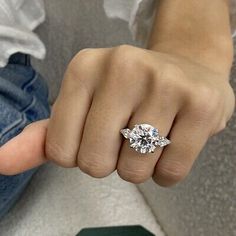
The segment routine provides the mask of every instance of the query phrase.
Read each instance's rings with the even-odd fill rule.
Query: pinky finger
[[[209,136],[208,132],[206,130],[200,122],[194,122],[192,117],[186,113],[181,118],[177,118],[172,128],[169,136],[172,143],[164,149],[160,158],[156,165],[155,170],[153,177],[154,181],[161,186],[168,187],[173,185],[179,182],[185,178],[190,171],[192,167],[194,162],[197,158],[200,152],[206,143]]]

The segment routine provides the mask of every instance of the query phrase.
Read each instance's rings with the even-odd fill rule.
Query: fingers
[[[25,129],[18,135],[9,141],[4,145],[0,149],[0,174],[7,175],[14,175],[23,172],[27,170],[38,166],[46,162],[44,150],[45,141],[46,133],[48,122],[48,120],[40,120],[42,121],[35,122],[25,127]]]
[[[156,166],[154,175],[153,176],[154,181],[158,184],[166,187],[171,186],[184,179],[191,169],[193,164],[206,142],[208,138],[208,133],[205,125],[200,122],[196,122],[196,119],[192,117],[192,114],[185,113],[184,115],[177,117],[176,121],[171,130],[169,137],[171,141],[171,144],[165,147],[161,156]]]
[[[111,65],[107,70],[101,83],[96,90],[91,107],[88,114],[80,147],[77,159],[78,161],[78,165],[82,171],[94,177],[103,177],[108,175],[115,170],[119,154],[122,138],[120,133],[120,129],[126,126],[132,113],[144,96],[146,92],[147,83],[146,74],[143,70],[137,69],[137,65],[129,58],[125,58],[123,53],[118,50],[110,59]],[[138,78],[138,83],[134,78]]]
[[[77,54],[68,67],[65,77],[62,83],[60,93],[54,105],[50,119],[46,141],[46,154],[49,159],[64,167],[73,167],[77,166],[76,159],[80,144],[84,126],[85,120],[91,104],[93,94],[96,86],[102,73],[105,62],[104,57],[111,51],[102,49],[92,50],[86,49]]]
[[[130,114],[131,110],[131,106],[126,105],[122,104],[120,97],[115,94],[110,90],[102,89],[100,92],[95,94],[90,110],[87,117],[82,139],[79,151],[77,158],[77,163],[80,169],[91,176],[99,178],[104,177],[108,175],[113,172],[116,168],[117,161],[122,140],[119,132],[121,127],[127,124]]]
[[[156,148],[154,153],[142,154],[137,152],[132,148],[130,148],[129,140],[125,140],[121,149],[119,160],[117,168],[118,173],[122,179],[134,183],[140,183],[144,182],[150,178],[153,174],[155,166],[162,152],[162,148]],[[161,136],[166,136],[171,128],[175,115],[177,107],[172,106],[170,109],[170,106],[165,106],[163,102],[158,106],[155,101],[157,99],[155,98],[144,101],[144,103],[149,105],[141,105],[135,113],[131,119],[128,126],[131,130],[135,124],[140,124],[144,123],[149,124],[158,129]]]
[[[157,183],[164,186],[169,186],[184,178],[189,171],[195,159],[208,138],[205,131],[206,124],[199,122],[194,115],[196,105],[199,117],[207,115],[212,118],[215,105],[211,107],[209,116],[209,104],[205,105],[205,98],[211,99],[210,95],[204,96],[210,92],[205,86],[201,86],[199,80],[189,80],[186,76],[193,69],[189,67],[185,74],[178,66],[173,65],[174,61],[164,57],[164,61],[160,63],[162,55],[157,56],[142,50],[127,46],[106,50],[95,50],[85,52],[75,60],[69,68],[63,81],[59,96],[54,105],[49,123],[46,141],[46,156],[58,164],[65,167],[72,167],[79,166],[82,171],[94,177],[103,177],[109,175],[116,167],[121,178],[134,183],[143,182],[152,176]],[[143,155],[130,148],[128,140],[122,141],[120,129],[128,127],[132,129],[134,125],[146,123],[158,128],[162,137],[170,133],[171,144],[165,148],[163,154],[161,149],[157,148],[154,154]],[[190,104],[189,112],[178,113],[186,103]],[[199,91],[196,86],[203,87]]]
[[[53,107],[49,123],[47,135],[46,140],[46,152],[47,158],[62,166],[67,167],[76,167],[76,157],[78,150],[82,134],[83,128],[87,113],[89,109],[91,98],[85,90],[81,87],[77,85],[77,89],[75,93],[67,88],[67,86],[64,86],[59,95]]]

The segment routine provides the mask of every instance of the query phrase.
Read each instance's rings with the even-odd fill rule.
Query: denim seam
[[[31,100],[30,104],[29,104],[24,108],[20,111],[23,112],[27,112],[27,109],[28,111],[31,106],[32,108],[32,104],[33,106],[36,102],[36,100],[35,96],[32,96],[32,100]]]
[[[20,111],[24,114],[20,114],[22,115],[22,118],[19,120],[18,121],[16,124],[8,126],[0,135],[0,139],[2,139],[4,136],[5,135],[9,132],[14,128],[18,127],[19,126],[24,126],[21,124],[25,124],[26,118],[25,112],[27,112],[27,110],[28,110],[35,104],[36,100],[35,96],[33,96],[31,101],[30,104],[29,104],[24,108]]]
[[[26,115],[25,113],[32,107],[36,104],[36,98],[34,95],[30,95],[32,96],[32,99],[29,104],[21,109],[20,110],[21,114],[21,118],[17,120],[12,124],[10,125],[6,128],[0,133],[0,139],[1,139],[8,133],[13,129],[21,126],[24,127],[27,121]],[[34,70],[34,72],[31,78],[22,85],[21,88],[23,91],[27,92],[27,88],[31,85],[39,78],[39,74]],[[42,107],[44,110],[44,112],[47,112],[47,110],[43,105]]]
[[[32,84],[38,77],[38,74],[36,73],[34,73],[33,77],[29,78],[31,79],[29,80],[23,84],[21,88],[22,88],[23,91],[27,92],[27,90],[28,86]],[[28,104],[27,105],[27,106],[20,109],[20,112],[24,112],[31,106],[34,101],[35,98],[32,94],[32,99],[30,103]]]
[[[24,114],[22,114],[21,119],[16,120],[15,122],[10,125],[6,126],[8,127],[4,129],[0,134],[0,141],[4,136],[4,135],[13,129],[17,127],[22,124],[25,119]]]
[[[37,78],[38,80],[38,75],[39,77],[38,72],[37,74],[34,70],[34,73],[32,77],[31,76],[30,80],[26,81],[22,86],[21,89],[22,87],[23,91],[27,91],[26,90],[30,84],[31,85]]]

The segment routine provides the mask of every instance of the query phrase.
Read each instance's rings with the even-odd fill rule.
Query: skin
[[[0,173],[10,175],[18,173],[41,164],[49,160],[61,166],[69,168],[78,167],[84,172],[94,177],[99,178],[107,176],[116,170],[122,179],[134,183],[142,183],[152,177],[155,182],[162,186],[171,186],[184,179],[191,169],[194,162],[209,138],[224,129],[233,113],[235,104],[235,98],[229,82],[229,76],[233,58],[233,48],[230,30],[228,2],[223,0],[190,0],[164,0],[160,2],[147,49],[142,49],[127,45],[122,45],[114,48],[86,49],[79,52],[69,64],[58,96],[53,107],[50,119],[33,123],[26,127],[23,132],[0,148]],[[139,123],[148,123],[158,128],[162,136],[168,136],[172,143],[163,149],[156,149],[155,153],[142,155],[130,148],[128,141],[123,139],[119,131],[126,126],[130,128]]]

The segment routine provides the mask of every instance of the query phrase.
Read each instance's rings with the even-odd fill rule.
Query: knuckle
[[[212,136],[224,130],[227,126],[227,122],[224,120],[222,120],[218,125],[210,134],[210,136]]]
[[[226,120],[222,120],[219,125],[218,128],[217,132],[223,131],[227,126],[227,124]]]
[[[133,46],[125,44],[118,46],[113,49],[115,49],[114,52],[116,53],[113,53],[119,57],[123,58],[125,56],[133,56],[133,53],[137,51],[137,48]]]
[[[185,75],[181,68],[179,66],[172,63],[163,63],[162,68],[162,73],[164,78],[165,76],[165,80],[168,81],[172,81],[177,82],[181,79],[185,77]],[[168,79],[169,77],[169,80]]]
[[[157,182],[160,186],[167,187],[177,183],[184,179],[188,173],[188,171],[185,166],[178,161],[174,161],[168,162],[165,161],[165,162],[159,164],[157,167],[155,178],[155,182]]]
[[[97,178],[102,178],[107,176],[111,174],[114,170],[114,168],[109,165],[104,164],[104,162],[102,163],[97,160],[89,160],[84,158],[80,155],[78,159],[77,164],[81,171],[87,174],[92,177]]]
[[[90,53],[95,51],[95,49],[87,48],[85,48],[81,50],[76,54],[75,58],[78,57],[83,57],[89,55]]]
[[[80,79],[81,81],[81,76],[77,76],[81,74],[87,75],[85,74],[88,73],[95,64],[97,60],[97,53],[96,49],[83,49],[73,57],[73,58],[68,65],[67,68],[65,75],[65,79],[68,80],[75,80]]]
[[[95,56],[91,57],[92,53],[85,52],[81,54],[84,56],[77,56],[70,62],[68,66],[63,81],[62,79],[61,89],[61,93],[68,94],[76,94],[79,92],[77,91],[83,92],[90,97],[92,97],[92,89],[91,85],[93,82],[91,76],[90,77],[91,71],[91,67],[92,69],[96,62],[95,60]],[[85,49],[88,50],[93,50],[91,49]],[[88,54],[89,56],[86,55]]]
[[[147,55],[144,50],[132,46],[126,45],[122,45],[115,48],[114,51],[112,58],[112,62],[114,63],[111,63],[113,71],[115,70],[116,71],[118,70],[123,73],[124,71],[126,72],[135,71],[141,67],[143,70],[145,67],[145,62],[144,58]]]
[[[77,69],[79,65],[82,69],[84,65],[88,64],[93,57],[92,56],[94,55],[95,51],[95,49],[82,49],[81,51],[76,54],[69,64],[68,69],[73,71]],[[80,66],[82,62],[83,66]]]
[[[149,172],[145,171],[147,170],[142,169],[128,170],[130,169],[120,168],[118,166],[117,171],[118,175],[124,180],[128,182],[134,183],[135,184],[139,184],[144,182],[150,178]]]
[[[65,152],[63,148],[55,142],[49,141],[45,143],[47,144],[46,145],[45,152],[47,159],[52,161],[61,166],[67,168],[71,168],[76,166],[75,163],[75,159],[76,159],[74,154]]]
[[[219,109],[220,101],[220,95],[218,91],[213,89],[206,86],[201,86],[201,88],[197,89],[192,97],[192,99],[190,99],[192,110],[194,113],[197,119],[204,120],[209,121],[207,120],[212,120],[212,119],[216,114],[217,110]]]
[[[156,85],[159,92],[162,96],[167,96],[167,97],[175,95],[181,96],[185,95],[188,91],[188,81],[186,78],[186,76],[182,70],[177,66],[173,64],[169,63],[165,63],[162,67],[162,70],[157,71],[157,81]]]

